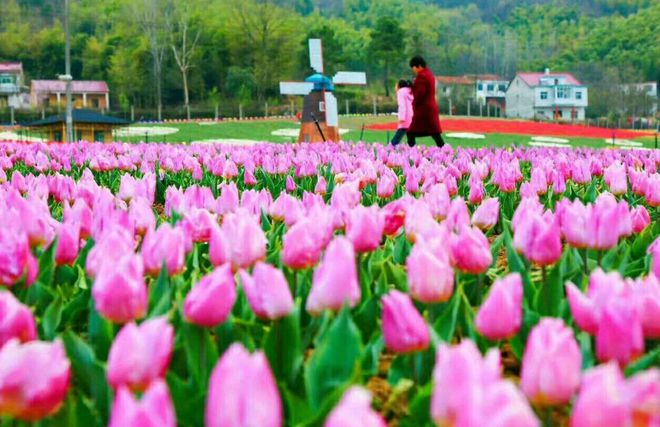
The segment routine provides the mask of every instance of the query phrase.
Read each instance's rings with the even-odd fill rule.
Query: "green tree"
[[[383,80],[385,92],[385,96],[389,96],[389,78],[390,64],[394,61],[401,59],[404,49],[404,39],[405,35],[400,25],[398,20],[392,17],[382,17],[377,21],[375,29],[371,32],[371,42],[369,46],[369,50],[373,58],[382,63],[383,71]]]

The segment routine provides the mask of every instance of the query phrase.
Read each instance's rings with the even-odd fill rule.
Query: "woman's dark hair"
[[[412,82],[409,80],[402,79],[398,81],[398,88],[412,87]]]
[[[427,64],[425,60],[420,56],[414,56],[410,61],[409,65],[411,68],[414,67],[420,67],[425,68]]]

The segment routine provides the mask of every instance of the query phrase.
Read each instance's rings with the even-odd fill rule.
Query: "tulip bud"
[[[70,364],[63,345],[59,339],[53,342],[32,341],[22,344],[16,339],[11,339],[0,350],[0,416],[7,416],[26,421],[36,421],[54,414],[60,409],[66,396],[70,378]]]
[[[243,426],[282,427],[282,405],[278,389],[265,355],[260,351],[251,354],[239,343],[235,343],[228,348],[217,363],[211,374],[205,412],[205,427],[232,427]]]
[[[532,215],[521,223],[514,233],[514,246],[518,251],[522,252],[527,259],[541,266],[551,265],[560,259],[562,252],[562,247],[560,233],[560,229],[558,225],[557,217],[549,211],[542,215]]]
[[[0,348],[12,338],[16,338],[22,342],[32,341],[37,338],[35,322],[34,316],[30,308],[24,305],[16,299],[12,293],[8,291],[0,291]]]
[[[30,250],[27,234],[15,227],[4,226],[0,230],[0,285],[11,286],[18,282],[24,277],[30,273],[31,264],[37,264]]]
[[[384,199],[391,197],[394,191],[397,182],[395,178],[391,174],[387,173],[379,178],[377,185],[377,196]]]
[[[282,260],[283,264],[288,267],[294,269],[304,269],[312,267],[318,262],[322,248],[321,246],[322,242],[318,239],[315,231],[319,225],[311,218],[306,218],[299,221],[288,230],[283,237]]]
[[[619,238],[625,233],[622,233],[622,225],[627,224],[631,226],[630,219],[630,213],[626,205],[617,203],[611,194],[607,193],[602,193],[594,203],[590,221],[586,223],[589,237],[589,248],[599,250],[610,249],[617,245]]]
[[[409,287],[411,295],[418,301],[426,303],[436,303],[448,301],[452,295],[454,283],[454,271],[446,260],[434,253],[432,247],[423,240],[419,240],[413,247],[406,261]]]
[[[487,271],[493,261],[489,243],[486,237],[477,227],[461,227],[459,234],[451,234],[449,239],[450,255],[451,262],[454,267],[466,273],[473,274],[481,274]]]
[[[628,379],[625,385],[625,389],[632,413],[633,425],[638,426],[652,426],[657,425],[660,420],[660,369],[654,367],[638,373]]]
[[[472,224],[482,230],[489,230],[497,224],[499,217],[499,198],[489,198],[482,202],[472,215]]]
[[[386,427],[387,425],[382,416],[371,407],[371,401],[372,397],[370,391],[358,386],[351,386],[344,394],[341,400],[330,413],[324,424],[324,427],[348,427],[355,426],[357,422],[362,427]]]
[[[188,322],[204,327],[214,327],[224,322],[229,315],[236,299],[236,292],[234,279],[230,263],[219,267],[202,278],[188,293],[184,302],[184,316]]]
[[[60,225],[58,232],[57,245],[55,259],[57,265],[69,265],[73,264],[78,255],[80,244],[80,227],[78,223],[64,223]]]
[[[123,386],[119,388],[113,403],[109,423],[109,427],[175,427],[177,424],[173,403],[166,384],[163,380],[157,379],[148,387],[139,402],[129,389]]]
[[[405,206],[401,199],[397,199],[385,205],[381,210],[381,214],[384,220],[384,226],[383,233],[387,236],[395,236],[399,231],[405,222],[406,212]]]
[[[598,326],[596,334],[596,355],[599,361],[604,362],[613,360],[624,366],[644,352],[644,341],[642,325],[637,308],[633,306],[627,301],[613,300],[608,303],[604,308]]]
[[[446,218],[449,212],[451,202],[448,190],[444,183],[434,184],[424,196],[423,200],[428,207],[433,217],[439,220]]]
[[[228,258],[231,262],[234,270],[249,267],[258,261],[265,259],[267,239],[259,223],[256,218],[244,211],[240,211],[226,215],[223,221],[221,229],[224,237],[228,240],[227,247],[229,251]]]
[[[287,192],[291,192],[295,191],[297,187],[296,186],[294,179],[289,175],[288,177],[287,175],[285,186],[286,186],[286,190]]]
[[[509,338],[517,333],[522,323],[522,303],[523,289],[521,276],[517,273],[512,273],[505,277],[497,280],[493,284],[486,300],[480,307],[475,320],[475,325],[478,332],[482,335],[492,340],[499,340]]]
[[[634,233],[641,233],[651,222],[650,216],[648,212],[644,206],[639,205],[631,211],[632,229]]]
[[[552,405],[558,405],[568,403],[578,388],[580,383],[582,358],[580,350],[574,338],[572,330],[565,325],[561,319],[545,318],[533,328],[528,338],[522,362],[521,381],[522,390],[532,403],[539,406]]]
[[[172,276],[181,273],[185,268],[185,240],[183,230],[178,227],[173,227],[167,223],[162,223],[157,230],[148,231],[142,243],[141,251],[145,272],[150,275],[157,276],[164,265],[167,269],[168,275]]]
[[[174,333],[172,326],[168,324],[166,317],[157,317],[145,321],[138,326],[134,323],[128,323],[120,330],[113,342],[108,355],[107,374],[109,384],[114,388],[125,386],[134,391],[144,391],[154,381],[160,378],[164,378],[170,362],[173,347]]]
[[[147,288],[143,276],[143,260],[137,255],[130,253],[120,258],[116,261],[108,261],[103,264],[94,281],[92,289],[92,296],[94,300],[96,310],[105,318],[116,323],[123,323],[143,317],[147,308]]]
[[[584,206],[581,201],[577,199],[571,203],[566,201],[569,199],[563,199],[558,206],[557,211],[557,218],[558,216],[561,231],[564,238],[569,245],[576,248],[586,248],[589,242],[587,224],[590,220],[591,212],[591,207]]]
[[[136,232],[140,235],[143,235],[156,227],[156,219],[149,201],[143,197],[139,197],[131,200],[129,211],[129,216],[135,225]]]
[[[397,353],[405,353],[419,351],[428,348],[430,338],[429,329],[424,320],[413,304],[409,296],[397,290],[393,290],[382,297],[383,310],[382,313],[382,327],[385,346],[390,350]]]
[[[338,236],[328,246],[321,262],[313,273],[312,286],[306,302],[306,310],[313,315],[320,314],[324,309],[339,310],[346,303],[352,308],[360,301],[361,292],[358,280],[354,249],[350,242],[344,237]]]
[[[654,274],[652,274],[642,279],[638,279],[634,282],[629,280],[641,321],[644,335],[647,338],[655,339],[660,338],[660,282]]]
[[[485,189],[482,181],[478,179],[471,180],[470,181],[470,189],[468,197],[469,202],[474,205],[481,203],[484,197],[485,193]]]
[[[209,259],[212,265],[216,267],[224,264],[230,261],[229,257],[230,255],[229,241],[225,237],[220,226],[212,226],[209,244]]]
[[[327,191],[327,183],[324,177],[322,176],[318,176],[317,182],[314,189],[314,193],[321,195],[325,195]]]
[[[626,193],[628,188],[627,177],[625,166],[619,162],[615,162],[608,166],[605,170],[603,175],[605,183],[607,184],[611,193],[615,195],[621,195]]]
[[[239,271],[243,288],[249,304],[256,316],[262,319],[269,320],[275,320],[279,318],[287,316],[293,309],[293,299],[287,282],[282,271],[270,265],[260,262],[255,265],[253,272],[252,277],[244,270]]]
[[[133,235],[121,226],[115,226],[104,232],[98,239],[90,250],[87,257],[85,267],[87,274],[93,278],[98,274],[103,264],[108,263],[112,264],[116,263],[121,256],[125,254],[134,252],[134,246]]]
[[[656,277],[660,279],[660,236],[650,245],[647,251],[651,256],[651,271]]]
[[[631,425],[631,411],[627,400],[624,395],[625,391],[625,381],[619,367],[613,363],[608,363],[591,369],[584,374],[578,396],[573,406],[571,421],[571,426],[590,427],[617,427]]]
[[[355,251],[359,253],[372,252],[378,248],[382,239],[384,226],[384,220],[377,206],[366,207],[359,205],[351,210],[349,214],[346,230],[346,236],[353,244]]]

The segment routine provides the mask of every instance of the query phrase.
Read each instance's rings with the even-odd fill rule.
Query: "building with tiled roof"
[[[585,112],[588,105],[588,89],[570,73],[564,72],[551,72],[547,68],[545,72],[519,72],[510,83],[506,92],[506,116],[511,117],[549,119],[571,121],[578,120],[582,122],[585,118]]]
[[[24,92],[24,76],[22,63],[18,62],[0,62],[0,108],[10,107],[17,108],[21,108],[24,106],[22,92]]]
[[[100,110],[104,110],[109,108],[109,88],[105,81],[72,81],[72,95],[74,108],[90,108]],[[34,107],[44,107],[62,105],[66,102],[66,82],[58,80],[33,80],[31,83],[31,89],[30,93],[31,103]]]

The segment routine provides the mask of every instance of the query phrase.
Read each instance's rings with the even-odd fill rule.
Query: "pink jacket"
[[[407,87],[403,87],[405,88],[400,88],[397,92],[398,114],[398,128],[402,128],[407,129],[410,125],[412,121],[413,115],[413,97],[411,89]]]

